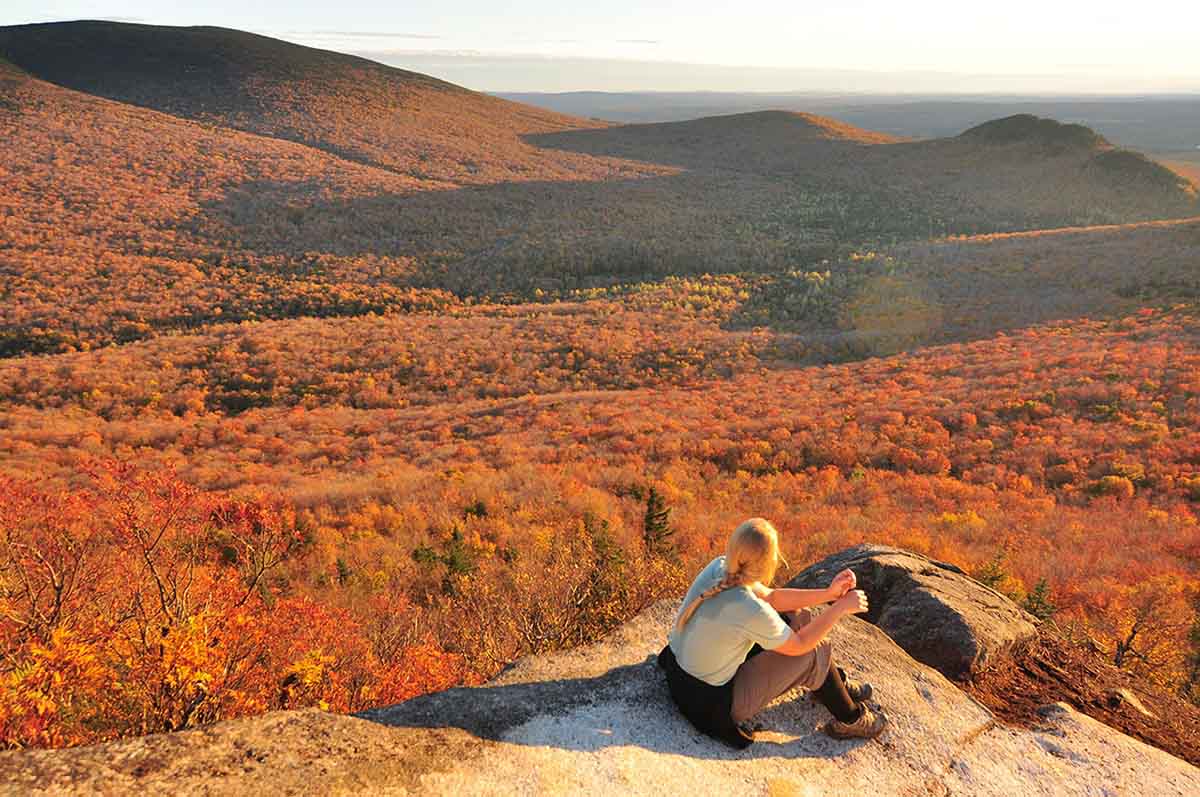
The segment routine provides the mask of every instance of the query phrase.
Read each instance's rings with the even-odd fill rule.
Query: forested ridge
[[[488,677],[518,656],[591,641],[655,599],[680,594],[694,568],[718,553],[731,527],[751,514],[774,520],[795,565],[863,540],[898,545],[959,565],[1121,666],[1194,700],[1200,695],[1200,315],[1200,216],[1194,183],[1081,127],[1023,116],[996,121],[949,139],[907,142],[805,114],[762,113],[662,125],[615,126],[535,111],[410,73],[231,31],[93,24],[0,28],[0,134],[0,214],[0,732],[6,745],[72,745],[293,706],[357,710]],[[156,71],[160,47],[181,59]]]

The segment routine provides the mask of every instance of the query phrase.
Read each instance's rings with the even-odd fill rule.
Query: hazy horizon
[[[305,45],[353,54],[489,92],[648,91],[695,91],[931,94],[1147,94],[1200,92],[1200,48],[1194,47],[1194,31],[1200,27],[1200,9],[1153,1],[1141,4],[1138,15],[1100,9],[1093,4],[1041,4],[1018,0],[1002,9],[953,7],[926,1],[901,8],[866,0],[813,10],[779,2],[760,3],[751,14],[698,0],[684,4],[675,0],[565,8],[544,0],[527,0],[501,8],[478,0],[466,0],[450,8],[434,6],[398,9],[374,0],[343,3],[334,8],[308,0],[265,0],[252,6],[221,0],[184,8],[163,7],[148,0],[113,0],[109,2],[12,0],[0,14],[0,25],[91,19],[164,25],[209,25],[239,29]]]
[[[1087,75],[1032,75],[974,74],[943,71],[881,71],[862,69],[792,69],[679,62],[545,57],[514,55],[396,51],[344,50],[351,54],[396,67],[428,74],[480,91],[495,93],[571,93],[580,92],[647,93],[697,92],[751,94],[755,93],[932,95],[1037,96],[1192,95],[1200,92],[1200,78],[1157,79],[1137,77],[1110,79]]]

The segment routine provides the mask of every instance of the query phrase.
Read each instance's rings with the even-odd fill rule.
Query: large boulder
[[[857,676],[871,681],[892,725],[878,742],[837,742],[820,732],[828,713],[805,696],[785,695],[760,716],[766,727],[752,747],[737,751],[696,732],[675,710],[653,656],[662,646],[677,604],[668,601],[653,606],[604,641],[575,650],[524,659],[488,685],[450,690],[351,717],[313,710],[274,713],[174,734],[162,734],[72,750],[0,752],[0,794],[290,795],[728,794],[821,795],[864,794],[925,795],[996,795],[1200,794],[1200,769],[1110,729],[1062,705],[1047,708],[1036,729],[1008,728],[941,674],[911,658],[876,627],[852,617],[839,622],[831,636],[837,660]]]
[[[836,573],[847,568],[855,572],[859,587],[867,593],[871,608],[864,618],[881,629],[913,658],[956,680],[966,680],[1017,643],[1035,636],[1037,620],[1003,595],[973,579],[957,567],[910,552],[885,546],[866,544],[840,551],[809,567],[788,582],[790,588],[817,588],[826,586]]]

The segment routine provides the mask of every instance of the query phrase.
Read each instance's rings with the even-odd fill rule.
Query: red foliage
[[[343,712],[444,687],[468,678],[460,657],[447,656],[429,642],[403,650],[398,659],[381,661],[350,613],[272,591],[263,580],[302,544],[293,511],[277,503],[225,499],[195,490],[167,471],[147,472],[110,464],[94,472],[94,488],[68,496],[45,492],[29,481],[0,479],[0,645],[0,737],[6,745],[71,745],[129,734],[169,730],[283,706],[323,705]]]

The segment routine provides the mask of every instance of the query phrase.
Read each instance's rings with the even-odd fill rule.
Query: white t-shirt
[[[747,586],[729,588],[702,602],[681,631],[675,625],[670,632],[669,643],[679,665],[684,671],[713,686],[719,686],[731,680],[754,644],[770,650],[782,645],[790,636],[791,630],[777,612]],[[725,556],[714,560],[701,571],[688,590],[680,611],[699,595],[720,582],[725,574]]]

